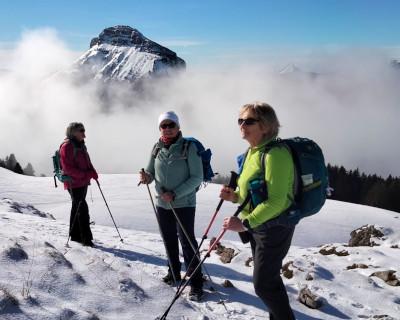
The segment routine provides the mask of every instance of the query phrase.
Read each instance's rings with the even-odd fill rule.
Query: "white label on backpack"
[[[306,174],[308,175],[303,175],[301,176],[303,184],[303,186],[307,186],[312,184],[314,182],[313,179],[313,175],[311,174]]]

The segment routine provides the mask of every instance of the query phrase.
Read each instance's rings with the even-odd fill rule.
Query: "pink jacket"
[[[84,142],[80,143],[69,139],[65,139],[64,143],[60,146],[60,160],[62,169],[64,173],[72,178],[72,182],[64,182],[64,189],[75,188],[86,186],[90,184],[90,179],[92,178],[96,180],[98,179],[98,175],[95,169],[92,164]]]

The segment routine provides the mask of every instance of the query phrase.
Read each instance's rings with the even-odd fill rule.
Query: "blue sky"
[[[9,0],[0,1],[0,47],[11,47],[21,36],[22,32],[33,29],[48,27],[56,29],[61,39],[73,50],[83,51],[88,48],[90,40],[100,33],[103,28],[120,24],[129,25],[138,29],[147,37],[171,48],[186,60],[198,62],[214,57],[257,56],[269,55],[281,52],[302,52],[322,48],[332,48],[353,46],[387,48],[394,51],[400,42],[400,1],[383,0],[379,1],[365,0],[296,0],[266,1],[203,0],[199,1],[185,0],[180,1],[166,0],[141,1],[137,0],[124,1],[80,0],[57,1],[53,0]]]

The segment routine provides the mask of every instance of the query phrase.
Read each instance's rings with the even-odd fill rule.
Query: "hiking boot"
[[[189,294],[189,300],[193,301],[197,301],[197,302],[201,300],[204,294],[204,292],[202,288],[196,287],[191,287]]]
[[[162,278],[163,282],[164,282],[169,285],[171,285],[171,286],[175,284],[175,282],[171,272],[168,272],[168,274]],[[176,281],[179,283],[181,281],[181,277],[180,274],[179,274],[175,276]]]

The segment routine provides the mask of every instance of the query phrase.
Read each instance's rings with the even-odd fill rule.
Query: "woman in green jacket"
[[[197,147],[183,138],[181,133],[178,116],[172,111],[160,114],[158,123],[161,136],[159,140],[153,148],[151,156],[145,172],[140,173],[141,182],[148,184],[154,180],[157,194],[157,216],[163,239],[165,243],[169,264],[168,274],[162,280],[171,285],[181,280],[181,264],[179,260],[179,254],[178,237],[181,244],[186,268],[189,265],[198,246],[194,232],[196,197],[196,190],[203,180],[202,160],[197,153]],[[200,300],[203,294],[203,282],[201,270],[198,270],[191,280],[189,298],[196,301]],[[195,266],[200,262],[195,258],[192,265]],[[183,227],[178,223],[175,213]]]
[[[295,319],[291,308],[286,290],[280,275],[283,260],[289,250],[295,227],[284,223],[279,218],[291,205],[293,197],[294,173],[294,164],[289,150],[283,146],[275,146],[265,153],[267,146],[276,139],[279,131],[280,124],[273,108],[267,104],[258,102],[244,105],[240,111],[238,122],[242,138],[248,141],[249,148],[244,160],[241,173],[238,180],[238,188],[234,190],[226,186],[222,188],[220,197],[225,200],[242,203],[249,200],[239,217],[229,217],[224,219],[224,228],[238,232],[246,231],[250,239],[254,264],[253,281],[255,291],[269,309],[270,319],[277,320],[290,320]],[[249,195],[250,188],[258,197]],[[255,185],[262,186],[254,189]]]

